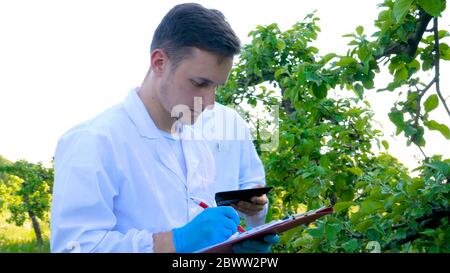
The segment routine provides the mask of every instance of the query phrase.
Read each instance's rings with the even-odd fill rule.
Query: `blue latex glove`
[[[233,252],[238,253],[269,253],[271,250],[271,245],[277,243],[281,240],[277,234],[269,234],[264,237],[262,241],[254,240],[246,240],[242,242],[234,244],[232,248]]]
[[[176,252],[180,252],[184,253],[188,252],[192,252],[214,244],[220,243],[228,239],[232,235],[237,232],[237,227],[240,221],[238,214],[232,207],[226,206],[222,206],[220,207],[208,208],[203,211],[187,224],[179,228],[175,228],[173,231],[173,238]]]

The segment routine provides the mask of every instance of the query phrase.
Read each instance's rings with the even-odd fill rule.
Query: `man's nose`
[[[213,106],[214,107],[216,93],[216,89],[215,87],[211,89],[213,90],[208,90],[208,92],[203,98],[202,108],[204,108],[201,110],[209,109],[207,110],[212,110]]]

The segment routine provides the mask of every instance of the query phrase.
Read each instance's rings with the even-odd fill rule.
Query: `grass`
[[[50,251],[49,238],[50,231],[48,223],[44,223],[40,222],[44,242],[43,246],[39,246],[35,238],[35,234],[31,222],[28,221],[24,223],[24,225],[20,227],[16,226],[12,223],[11,224],[6,221],[9,217],[9,213],[0,213],[0,253],[45,253]]]

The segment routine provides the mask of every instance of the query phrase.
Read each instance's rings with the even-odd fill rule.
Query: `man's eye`
[[[199,83],[195,81],[191,80],[191,82],[194,86],[199,87],[206,87],[207,84],[203,82],[204,83]]]

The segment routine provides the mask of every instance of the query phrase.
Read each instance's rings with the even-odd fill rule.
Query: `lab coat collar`
[[[140,135],[145,138],[150,139],[159,139],[164,141],[159,141],[157,146],[156,144],[157,153],[161,161],[165,166],[167,168],[178,176],[183,182],[185,185],[185,179],[181,169],[178,162],[173,153],[169,152],[170,148],[154,122],[148,112],[144,104],[138,95],[139,88],[137,87],[131,90],[126,98],[124,102],[124,106],[130,118],[136,127]]]
[[[148,112],[144,104],[140,98],[137,93],[140,88],[136,87],[131,90],[126,98],[124,102],[124,107],[127,111],[128,115],[136,127],[140,135],[147,138],[151,139],[160,138],[161,136],[154,122]]]
[[[187,181],[193,180],[194,175],[200,166],[196,153],[200,152],[196,149],[202,149],[196,138],[199,137],[193,129],[188,126],[184,126],[179,137],[180,137],[183,143],[183,149],[185,157],[187,170],[187,177],[185,177],[174,154],[169,152],[171,149],[151,118],[145,106],[137,93],[140,88],[136,87],[131,90],[124,102],[124,106],[130,118],[136,127],[141,136],[150,139],[160,139],[165,140],[160,142],[156,145],[158,157],[164,165],[175,174],[176,174],[183,183],[186,188],[187,186]]]

